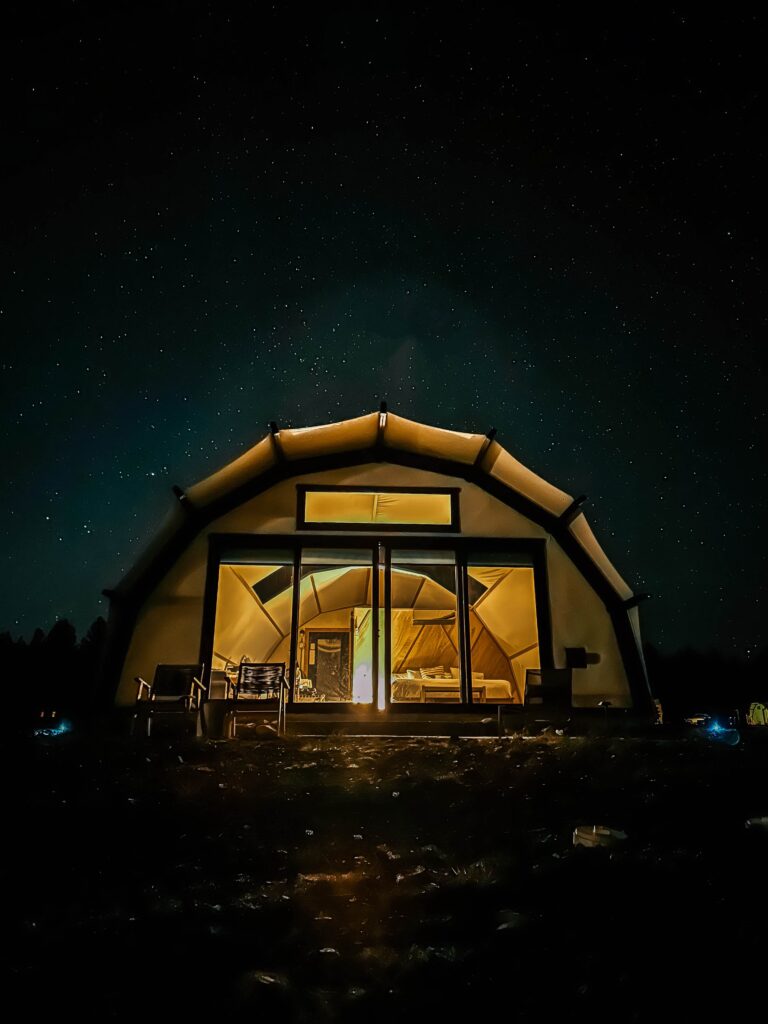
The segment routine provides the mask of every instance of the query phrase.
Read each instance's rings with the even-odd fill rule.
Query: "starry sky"
[[[368,413],[384,398],[396,413],[454,429],[484,432],[495,425],[500,442],[535,471],[572,494],[586,493],[592,528],[631,586],[654,595],[642,608],[646,637],[665,651],[689,645],[747,656],[766,644],[766,568],[765,264],[760,209],[766,174],[764,71],[765,21],[745,14],[676,8],[652,17],[635,9],[606,18],[502,15],[490,4],[394,11],[387,5],[336,6],[307,15],[299,5],[165,3],[113,5],[76,3],[10,7],[2,40],[3,230],[0,234],[2,465],[0,628],[24,635],[66,616],[82,630],[107,606],[100,589],[116,584],[172,504],[171,486],[201,479],[263,436],[268,420],[298,427]]]

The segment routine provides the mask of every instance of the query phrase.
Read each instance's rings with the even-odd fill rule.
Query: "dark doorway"
[[[307,639],[307,663],[306,674],[311,680],[318,697],[330,701],[347,701],[352,699],[350,676],[350,638],[349,631],[309,629]]]

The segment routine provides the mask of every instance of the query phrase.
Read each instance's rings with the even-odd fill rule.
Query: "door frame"
[[[345,636],[347,641],[348,676],[347,683],[351,693],[352,686],[352,664],[353,654],[352,633],[349,627],[345,628],[336,626],[334,627],[316,627],[306,626],[301,628],[306,632],[306,649],[305,654],[306,660],[306,672],[309,673],[309,654],[310,636],[314,635],[316,639],[323,634],[328,634],[341,636]],[[345,700],[338,703],[347,703]],[[305,671],[303,666],[301,672]]]
[[[554,668],[553,639],[548,580],[546,538],[478,537],[447,535],[342,534],[313,532],[275,535],[265,534],[208,534],[209,548],[200,640],[200,662],[206,666],[204,684],[208,689],[213,648],[219,569],[222,562],[263,550],[278,550],[293,554],[294,581],[292,599],[288,702],[295,713],[358,713],[362,707],[394,714],[415,713],[426,715],[454,710],[488,709],[488,704],[473,704],[471,689],[471,653],[467,645],[468,632],[467,555],[469,551],[507,551],[510,564],[516,559],[534,571],[534,590],[541,669]],[[370,551],[372,635],[372,702],[361,705],[350,702],[315,703],[294,701],[300,586],[301,553],[303,548],[358,549]],[[460,702],[438,705],[391,702],[391,617],[387,612],[391,605],[391,554],[393,549],[455,550],[457,581],[457,613],[462,684]],[[384,636],[380,635],[379,573],[384,570],[383,588]],[[379,695],[382,684],[379,671],[380,648],[383,639],[383,700],[379,708]]]

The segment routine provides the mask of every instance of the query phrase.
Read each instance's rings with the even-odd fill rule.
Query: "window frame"
[[[296,484],[297,502],[296,525],[297,530],[321,531],[351,531],[377,534],[386,533],[440,533],[461,534],[459,487],[375,486],[362,486],[315,484]],[[416,494],[449,496],[450,500],[450,524],[413,523],[351,523],[342,521],[318,523],[306,520],[306,497],[308,493],[349,493]]]
[[[460,536],[452,538],[415,536],[378,537],[374,535],[348,537],[343,544],[370,550],[373,567],[379,566],[384,569],[384,589],[382,611],[391,607],[391,553],[393,548],[453,549],[456,554],[456,566],[460,591],[457,595],[457,614],[460,631],[468,630],[468,598],[466,581],[467,557],[475,552],[507,550],[510,560],[520,558],[534,570],[534,590],[541,669],[554,668],[553,637],[548,580],[546,539],[533,538]],[[295,664],[297,652],[299,587],[294,584],[300,577],[302,548],[339,548],[340,536],[329,532],[324,537],[316,533],[292,534],[208,534],[208,566],[204,599],[199,660],[206,666],[205,686],[209,685],[215,621],[219,566],[234,554],[241,558],[249,551],[264,549],[288,549],[293,551],[294,576],[289,677],[289,703],[292,713],[359,714],[361,705],[350,704],[294,702]],[[475,704],[471,698],[471,653],[467,648],[467,635],[460,632],[462,677],[462,701],[448,704],[418,704],[391,702],[391,632],[390,615],[384,614],[385,625],[380,638],[374,630],[374,651],[373,701],[369,707],[372,715],[378,710],[394,714],[414,714],[427,717],[470,711],[487,714],[491,703]],[[383,647],[384,677],[379,679],[379,647]],[[378,588],[374,588],[374,604],[377,615],[379,609]],[[383,687],[383,705],[378,705],[379,687]]]

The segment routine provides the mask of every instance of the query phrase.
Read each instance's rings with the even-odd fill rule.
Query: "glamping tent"
[[[647,711],[651,703],[640,642],[638,600],[599,546],[583,514],[581,503],[525,468],[490,435],[460,433],[428,426],[389,413],[383,404],[379,412],[329,425],[281,431],[273,424],[267,437],[222,469],[185,491],[175,487],[176,504],[156,539],[115,590],[106,592],[111,599],[107,677],[121,706],[134,703],[137,676],[151,677],[157,663],[203,663],[208,697],[216,698],[242,662],[285,664],[293,710],[386,713],[478,710],[487,715],[487,704],[523,705],[528,684],[554,669],[571,670],[573,706],[587,708],[603,705]]]

